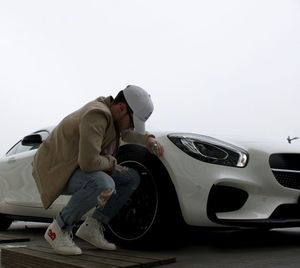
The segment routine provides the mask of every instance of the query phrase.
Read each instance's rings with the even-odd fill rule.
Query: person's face
[[[127,104],[123,103],[120,103],[118,107],[119,114],[117,122],[120,130],[121,131],[128,129],[132,129],[134,128],[133,119],[133,114],[130,108]]]

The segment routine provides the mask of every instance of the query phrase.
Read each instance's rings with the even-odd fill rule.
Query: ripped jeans
[[[105,224],[109,223],[110,219],[116,215],[120,209],[128,200],[131,195],[138,186],[140,182],[140,175],[136,170],[129,168],[115,169],[110,175],[102,171],[90,172],[84,172],[78,168],[72,175],[62,194],[67,195],[72,195],[72,196],[68,203],[56,217],[56,220],[59,226],[64,230],[71,231],[73,227],[81,218],[87,212],[94,207],[96,208],[93,212],[92,217]],[[114,192],[110,198],[106,203],[104,207],[98,205],[98,198],[102,192],[107,190],[111,190]]]

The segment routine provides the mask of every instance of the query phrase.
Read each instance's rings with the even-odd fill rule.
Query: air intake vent
[[[296,189],[300,190],[300,154],[274,154],[272,155],[271,155],[269,160],[270,166],[275,177],[278,182],[283,186],[289,188]]]

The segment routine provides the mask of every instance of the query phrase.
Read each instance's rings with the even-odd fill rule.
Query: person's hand
[[[164,149],[162,145],[154,138],[150,136],[147,141],[147,147],[149,151],[153,154],[158,155],[156,156],[161,157],[163,155],[164,151]]]

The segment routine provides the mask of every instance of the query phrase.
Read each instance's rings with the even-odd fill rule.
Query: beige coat
[[[110,148],[112,144],[116,144],[116,152],[119,142],[119,135],[114,126],[112,115],[110,110],[110,106],[113,99],[112,97],[102,97],[90,102],[78,110],[72,113],[63,119],[40,146],[33,160],[33,175],[40,193],[42,202],[45,208],[49,208],[54,201],[58,198],[75,169],[79,167],[83,171],[90,172],[100,170],[106,171],[111,169],[116,163],[115,157],[105,154],[106,148]],[[122,132],[122,139],[129,142],[145,144],[148,136],[147,134],[143,135],[131,131]]]

